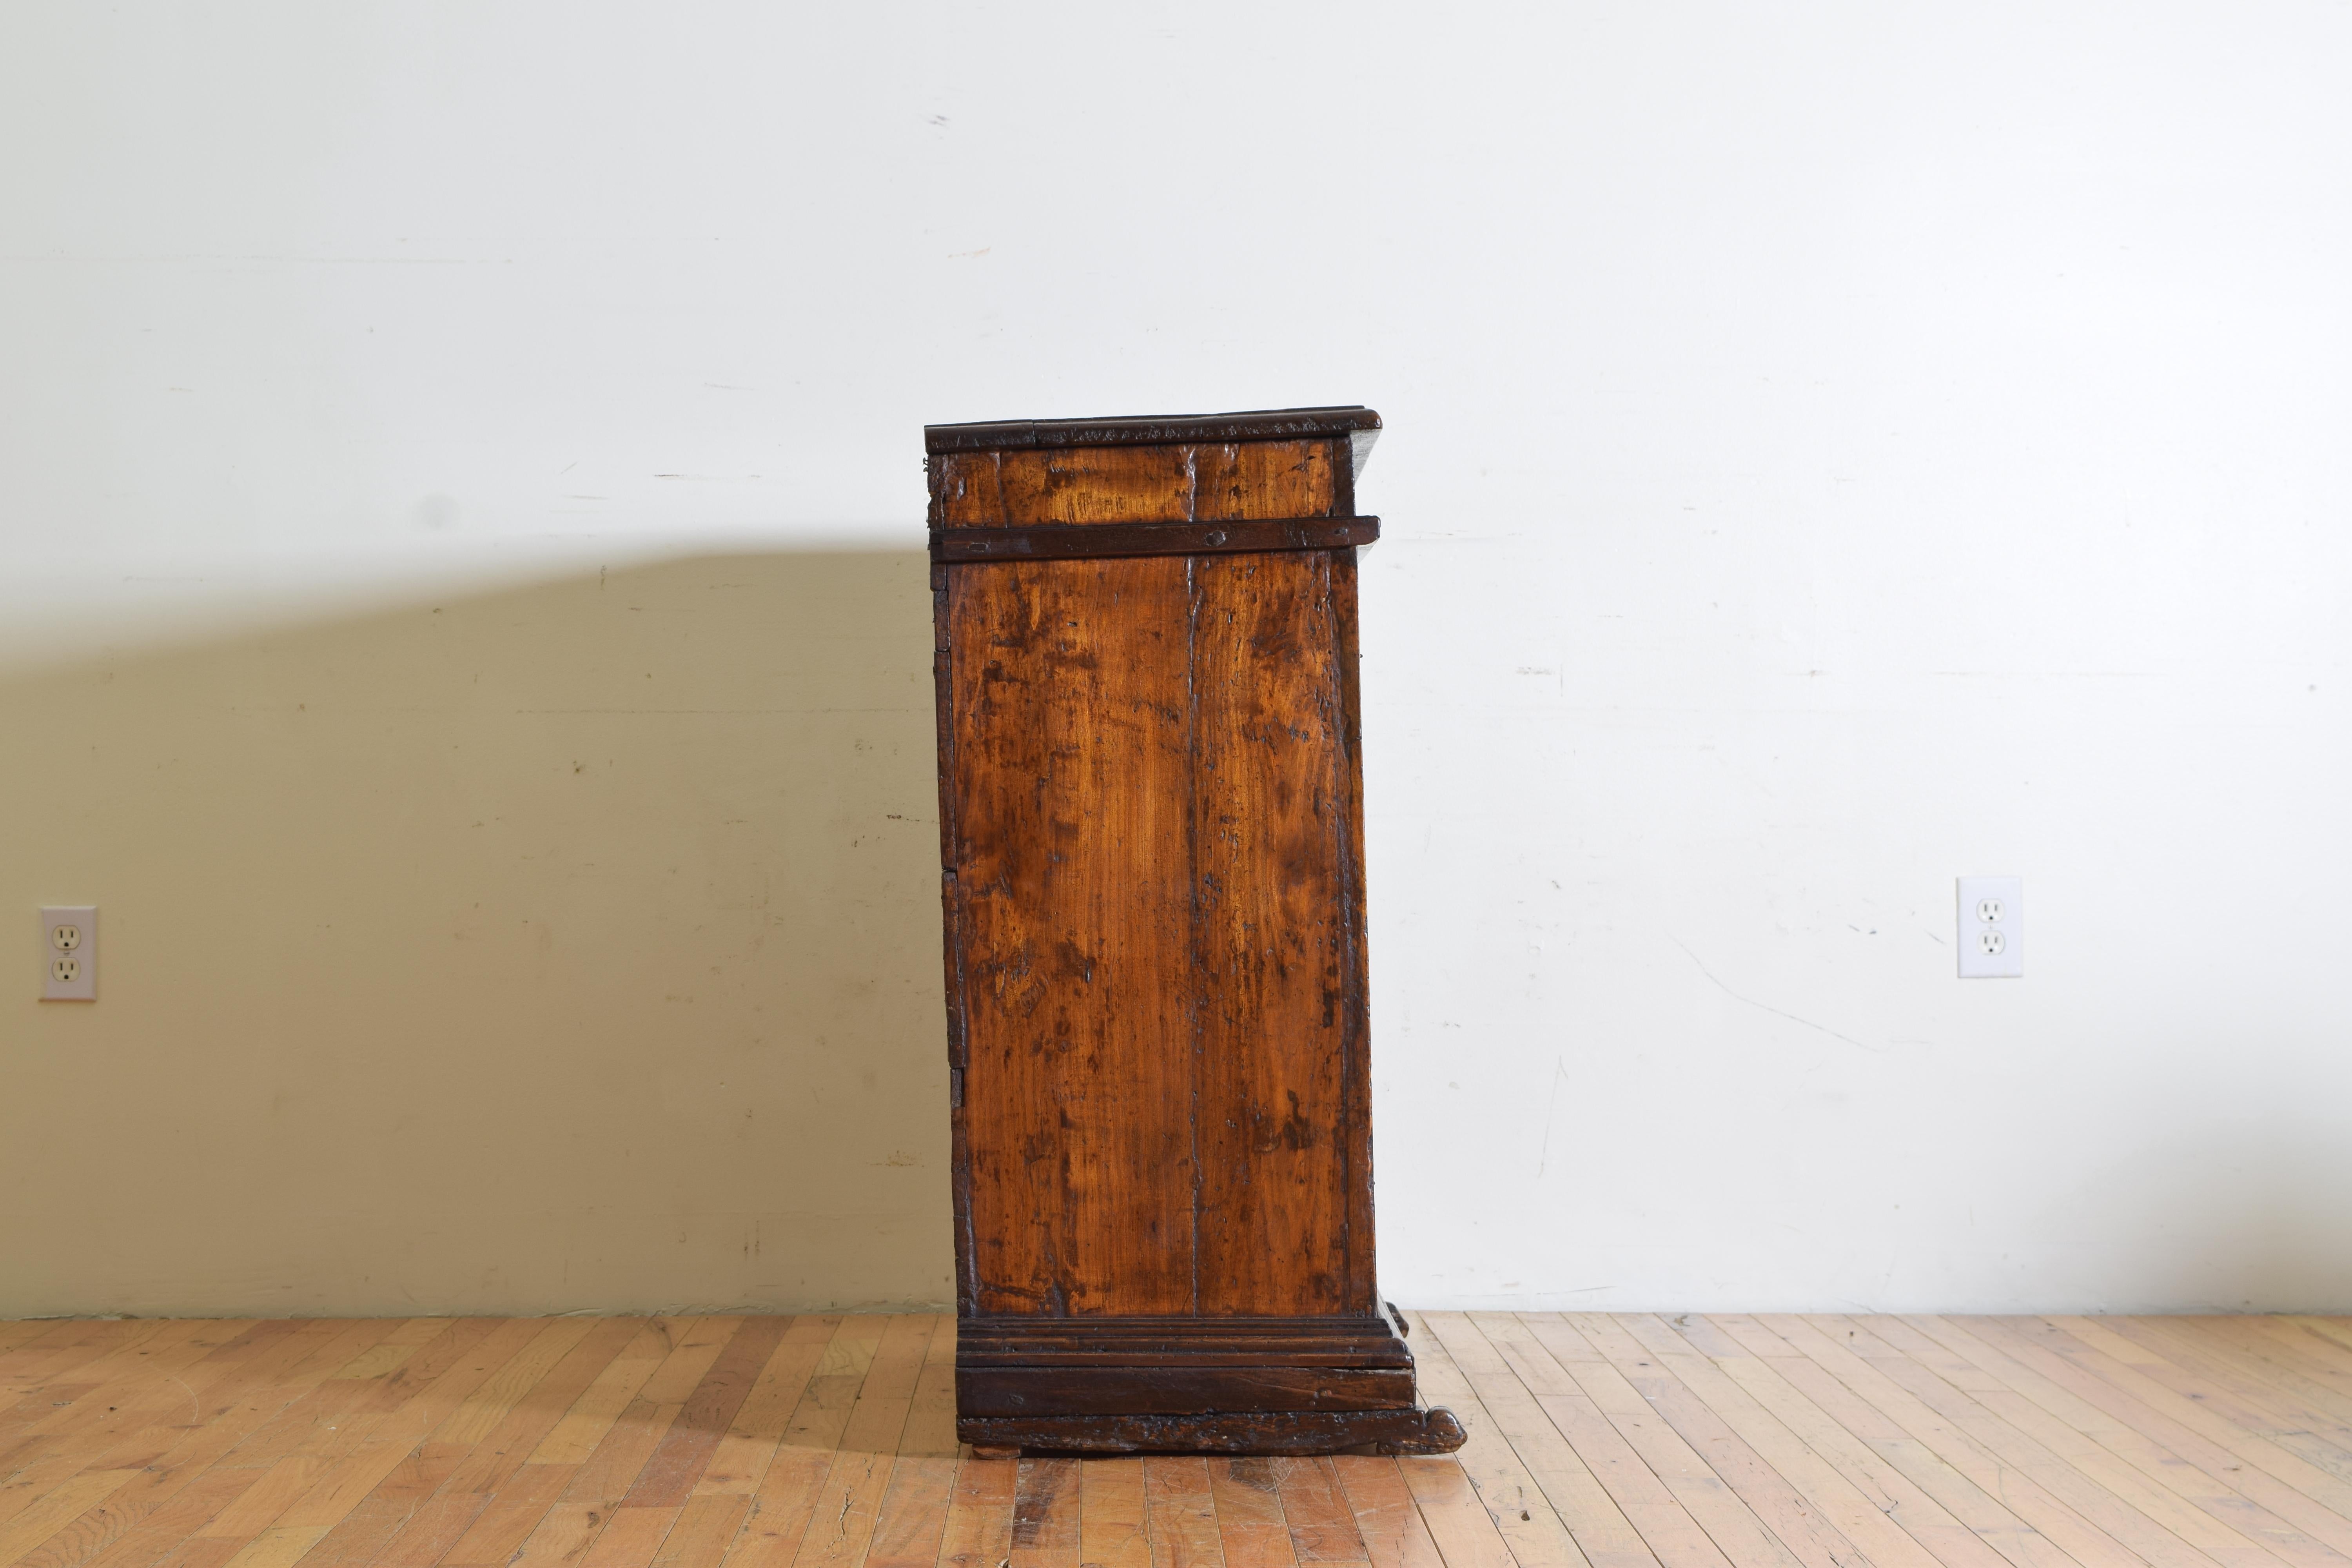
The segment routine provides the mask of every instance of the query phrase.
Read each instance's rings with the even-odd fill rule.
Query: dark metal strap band
[[[932,558],[941,563],[1179,554],[1330,550],[1367,545],[1379,538],[1378,517],[1327,517],[1297,519],[1261,519],[1203,522],[1181,521],[948,528],[933,531]]]

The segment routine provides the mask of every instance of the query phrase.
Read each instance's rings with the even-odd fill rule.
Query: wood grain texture
[[[1212,1459],[1207,1468],[1223,1552],[1228,1568],[1293,1568],[1299,1559],[1294,1548],[1281,1493],[1281,1479],[1276,1467],[1283,1461],[1259,1457]]]
[[[1306,440],[960,452],[931,460],[932,526],[945,529],[1063,526],[1105,528],[1130,524],[1331,517],[1335,488],[1333,448],[1329,442]]]
[[[1341,516],[1312,519],[1255,519],[1230,521],[1185,521],[945,528],[934,531],[931,542],[933,560],[943,563],[1111,556],[1318,551],[1360,547],[1378,542],[1380,530],[1378,518]]]
[[[1097,1414],[1053,1416],[959,1416],[958,1431],[967,1444],[1009,1452],[1103,1454],[1239,1454],[1317,1456],[1358,1450],[1420,1454],[1450,1452],[1462,1445],[1463,1431],[1449,1411],[1403,1407],[1358,1411],[1258,1410],[1193,1415]]]
[[[1383,1317],[1213,1317],[1122,1315],[1074,1318],[998,1316],[965,1319],[959,1326],[958,1365],[970,1369],[1040,1366],[1292,1366],[1409,1369],[1413,1363],[1391,1322]]]
[[[781,1319],[762,1318],[744,1321],[728,1340],[683,1402],[677,1418],[624,1499],[623,1506],[650,1508],[680,1507],[686,1503],[753,1385],[782,1338],[786,1326]]]
[[[1151,558],[953,568],[950,595],[957,725],[952,878],[964,1062],[962,1112],[969,1157],[965,1223],[973,1239],[978,1311],[1001,1314],[1180,1313],[1198,1303],[1192,1214],[1198,1173],[1190,1117],[1194,1030],[1182,1005],[1170,1005],[1164,982],[1185,966],[1190,935],[1189,889],[1163,873],[1165,847],[1186,838],[1191,763],[1190,634],[1194,595],[1187,558]]]
[[[1371,1247],[1349,1226],[1350,1184],[1369,1178],[1352,1162],[1350,1082],[1363,1072],[1361,956],[1351,938],[1350,909],[1361,898],[1345,847],[1349,791],[1339,687],[1354,674],[1339,668],[1328,553],[1200,560],[1192,687],[1195,737],[1191,875],[1196,966],[1190,973],[1198,1020],[1195,1131],[1202,1166],[1197,1241],[1202,1313],[1289,1315],[1378,1313],[1377,1302],[1350,1293],[1350,1254]]]
[[[29,1368],[0,1426],[12,1467],[1,1472],[0,1568],[294,1568],[821,1564],[856,1568],[1658,1568],[1664,1563],[1760,1568],[1928,1568],[2022,1562],[2105,1568],[2340,1568],[2352,1559],[2352,1490],[2341,1472],[2352,1320],[1716,1317],[1433,1313],[1423,1371],[1479,1427],[1464,1458],[975,1458],[952,1437],[953,1322],[923,1316],[196,1325],[5,1325],[18,1348],[48,1343],[50,1379]],[[101,1363],[108,1396],[139,1430],[51,1416],[77,1409]],[[688,1418],[716,1441],[671,1442]],[[160,1409],[171,1440],[143,1435]]]
[[[1207,1461],[1192,1456],[1147,1458],[1143,1463],[1147,1517],[1153,1568],[1224,1568],[1222,1542],[1217,1530],[1213,1496],[1208,1481]]]
[[[1059,1375],[1068,1354],[1027,1364],[981,1331],[958,1379],[963,1437],[994,1444],[1010,1418],[1121,1417],[1102,1446],[1059,1427],[1029,1427],[1093,1451],[1198,1441],[1222,1450],[1261,1433],[1267,1452],[1318,1451],[1344,1431],[1425,1445],[1455,1429],[1444,1421],[1307,1424],[1305,1450],[1252,1413],[1395,1411],[1412,1406],[1411,1357],[1380,1318],[1373,1258],[1353,558],[1352,460],[1345,433],[1378,427],[1370,411],[1346,410],[1233,439],[1142,438],[1171,427],[1150,420],[1055,445],[1045,426],[975,426],[931,447],[943,868],[960,1312],[968,1320],[1264,1319],[1372,1320],[1389,1374],[1339,1375],[1315,1345],[1137,1344],[1132,1363],[1097,1352],[1084,1375]]]
[[[1206,1414],[1237,1409],[1301,1411],[1364,1411],[1411,1408],[1415,1390],[1411,1370],[1281,1366],[1204,1367],[1109,1365],[1087,1367],[1045,1366],[959,1370],[956,1382],[959,1411],[964,1415]]]

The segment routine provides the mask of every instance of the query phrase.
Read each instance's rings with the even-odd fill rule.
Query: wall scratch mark
[[[1687,946],[1670,934],[1669,939],[1688,956],[1705,976],[1726,994],[1741,1003],[1822,1033],[1860,1048],[1875,1053],[1883,1053],[1885,1047],[1873,1047],[1826,1026],[1738,994],[1715,976]]]
[[[1548,1105],[1537,1177],[1542,1179],[1548,1162],[1549,1142],[1551,1133],[1560,1082],[1566,1078],[1563,1059],[1556,1057],[1554,1076]]]

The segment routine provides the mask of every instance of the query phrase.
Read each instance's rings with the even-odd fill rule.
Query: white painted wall
[[[1948,1309],[2352,1307],[2352,10],[2340,4],[1297,6],[50,3],[0,11],[0,668],[18,678],[674,555],[917,543],[922,422],[1365,401],[1390,423],[1361,493],[1389,535],[1367,560],[1363,627],[1384,1277],[1404,1301],[1593,1307]],[[2022,982],[1953,978],[1952,878],[2021,874],[2032,920]],[[715,1293],[834,1295],[820,1250],[787,1286],[715,1283]],[[21,820],[1,830],[69,883],[71,847]],[[8,1054],[61,1049],[54,1026],[16,1008]],[[0,900],[91,892],[0,873]],[[43,771],[42,733],[16,730],[6,767]],[[135,907],[135,866],[104,897]]]

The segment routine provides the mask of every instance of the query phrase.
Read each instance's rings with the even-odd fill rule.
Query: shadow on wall
[[[21,914],[16,978],[0,990],[0,1313],[419,1313],[935,1305],[951,1295],[929,598],[922,554],[834,552],[687,559],[0,681],[11,764],[0,777],[0,889]],[[40,1005],[34,905],[98,903],[100,1001]]]

